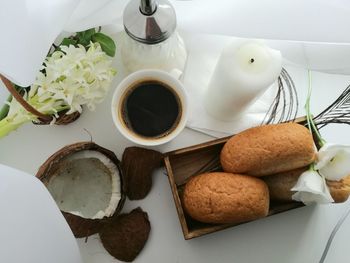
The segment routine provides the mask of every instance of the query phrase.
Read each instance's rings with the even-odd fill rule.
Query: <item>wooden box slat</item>
[[[219,158],[222,147],[231,136],[229,137],[223,138],[200,144],[177,150],[167,153],[164,159],[169,181],[183,233],[185,239],[187,240],[234,226],[239,224],[208,224],[196,221],[188,216],[183,209],[181,198],[184,185],[188,181],[190,177],[206,172],[217,171],[222,171],[220,164]],[[274,203],[270,203],[270,208],[268,216],[270,216],[303,206],[303,204],[298,202],[280,203]],[[299,123],[304,123],[305,118],[300,118],[296,121]]]

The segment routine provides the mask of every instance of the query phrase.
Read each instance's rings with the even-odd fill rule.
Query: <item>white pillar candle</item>
[[[282,67],[281,63],[282,61],[281,53],[268,47],[259,41],[239,41],[231,44],[224,49],[221,54],[214,71],[204,98],[205,107],[208,113],[214,118],[225,121],[229,121],[238,118],[255,100],[259,98],[270,85],[274,83],[280,74]]]

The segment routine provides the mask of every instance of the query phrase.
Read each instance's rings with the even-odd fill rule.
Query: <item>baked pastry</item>
[[[202,174],[194,177],[185,185],[183,196],[183,203],[185,210],[193,219],[207,223],[237,223],[249,221],[267,216],[269,209],[269,194],[267,186],[262,180],[254,177],[243,175],[219,172]]]
[[[248,174],[254,176],[263,176],[291,170],[309,165],[315,160],[315,148],[312,135],[307,128],[299,124],[293,123],[284,123],[282,124],[264,125],[246,130],[236,135],[229,139],[222,149],[220,158],[222,167],[225,172],[244,174]]]
[[[271,200],[284,201],[292,201],[292,195],[295,193],[289,190],[296,184],[299,177],[302,173],[308,169],[308,167],[304,167],[290,171],[264,177],[262,178],[268,186]],[[332,181],[326,180],[327,185],[329,188],[330,193],[335,203],[340,203],[345,202],[348,198],[350,194],[350,175],[345,177],[339,181]]]
[[[329,188],[331,195],[333,198],[335,203],[340,203],[345,202],[348,198],[350,194],[350,175],[348,175],[341,180],[339,181],[332,181],[326,180],[326,182]]]
[[[291,201],[292,199],[292,195],[295,193],[289,190],[297,183],[299,177],[302,173],[308,169],[308,167],[303,167],[294,170],[280,173],[273,175],[266,176],[262,177],[262,178],[267,185],[269,190],[270,198],[271,200],[282,201]]]

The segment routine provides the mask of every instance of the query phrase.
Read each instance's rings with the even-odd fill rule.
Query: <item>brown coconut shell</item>
[[[147,213],[143,211],[139,206],[128,214],[122,214],[105,225],[99,233],[101,241],[106,250],[113,256],[117,259],[123,261],[130,262],[134,260],[141,251],[146,243],[150,232],[151,228]]]
[[[125,149],[122,158],[122,162],[121,167],[126,180],[126,194],[130,200],[139,200],[145,198],[151,189],[152,185],[152,173],[155,169],[161,167],[163,160],[163,154],[157,151],[138,147],[129,147]]]
[[[121,198],[119,202],[118,206],[113,216],[117,216],[121,210],[124,204],[126,195],[125,194],[126,190],[125,180],[122,172],[120,168],[120,162],[116,156],[113,152],[96,144],[92,142],[79,142],[64,147],[49,157],[46,161],[39,169],[36,175],[37,179],[38,178],[47,186],[50,179],[55,173],[58,167],[58,164],[66,157],[77,152],[87,150],[92,150],[97,151],[103,154],[113,161],[117,167],[119,171],[121,187]],[[103,225],[111,219],[106,217],[102,219],[88,219],[62,211],[62,215],[63,214],[73,233],[76,238],[86,237],[99,232]]]

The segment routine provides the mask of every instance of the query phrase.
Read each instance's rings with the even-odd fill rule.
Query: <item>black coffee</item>
[[[125,96],[122,102],[122,117],[126,126],[135,133],[143,137],[161,137],[165,136],[175,129],[180,119],[181,113],[181,109],[178,95],[173,92],[168,86],[161,82],[150,80],[152,81],[145,81],[138,84],[131,88]]]

